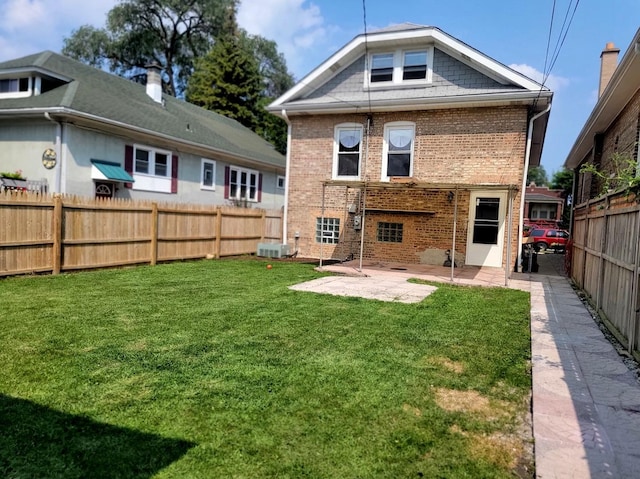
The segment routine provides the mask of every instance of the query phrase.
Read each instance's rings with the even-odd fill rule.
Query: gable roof
[[[499,101],[516,101],[539,105],[541,110],[551,101],[552,93],[549,89],[493,59],[435,27],[404,23],[357,36],[306,76],[288,91],[269,105],[268,109],[278,115],[283,109],[288,113],[313,111],[318,112],[334,112],[365,108],[370,109],[406,106],[411,109],[449,106],[466,102],[473,102],[477,104],[488,104]],[[387,100],[372,103],[369,98],[365,101],[343,101],[330,104],[315,102],[297,103],[306,98],[319,88],[365,55],[367,51],[383,48],[416,47],[423,47],[429,44],[460,62],[488,77],[504,87],[474,95],[428,96],[422,95],[394,103]]]
[[[569,169],[577,168],[585,158],[593,146],[593,139],[596,134],[604,132],[608,129],[632,98],[640,87],[638,80],[640,76],[640,29],[638,29],[627,50],[593,109],[571,149],[565,161],[564,166]]]
[[[0,98],[0,118],[4,116],[43,116],[46,112],[55,118],[86,122],[113,133],[134,132],[145,137],[175,144],[206,154],[218,154],[259,164],[284,168],[286,158],[276,151],[271,144],[238,122],[168,95],[163,95],[163,104],[156,102],[147,95],[145,86],[92,67],[50,51],[47,51],[0,63],[0,75],[24,72],[34,72],[67,82],[42,94],[23,98]]]

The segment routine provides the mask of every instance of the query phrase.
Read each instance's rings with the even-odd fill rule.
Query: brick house
[[[526,168],[539,164],[552,96],[549,90],[436,28],[404,23],[356,37],[268,107],[289,122],[289,134],[285,198],[286,240],[301,256],[328,259],[356,258],[379,261],[432,264],[443,264],[448,250],[455,252],[456,263],[511,269],[516,263],[520,244]]]
[[[618,56],[620,51],[611,43],[607,44],[601,55],[601,64],[598,101],[568,155],[564,167],[575,171],[574,203],[578,205],[603,193],[603,181],[589,173],[580,173],[580,169],[583,164],[590,163],[594,165],[606,176],[616,174],[615,170],[622,165],[616,165],[616,158],[628,159],[638,162],[638,144],[640,135],[640,58],[638,54],[640,42],[640,28],[618,65]]]
[[[541,226],[558,227],[562,219],[565,202],[562,189],[550,189],[546,186],[537,186],[534,182],[526,187],[525,194],[525,203],[523,220],[525,225],[535,224]]]

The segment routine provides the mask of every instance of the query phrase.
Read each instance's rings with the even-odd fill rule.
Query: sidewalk
[[[533,421],[535,445],[536,478],[556,478],[640,478],[640,383],[627,367],[578,297],[563,272],[564,255],[540,254],[538,273],[514,273],[508,287],[531,292],[531,310]],[[327,266],[323,269],[344,274],[365,276],[362,286],[371,280],[401,282],[412,276],[445,283],[450,281],[450,272],[447,268],[416,265],[372,264],[357,272],[353,264]],[[456,271],[455,284],[504,287],[504,270],[463,268]],[[353,293],[359,283],[353,281],[347,288]],[[320,287],[319,292],[328,292]]]

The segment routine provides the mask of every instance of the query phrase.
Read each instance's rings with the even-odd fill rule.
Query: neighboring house
[[[509,271],[516,265],[521,239],[526,169],[539,164],[553,92],[547,88],[492,59],[437,28],[404,23],[356,37],[268,107],[289,122],[289,144],[287,161],[286,242],[298,249],[300,256],[333,259],[357,258],[378,261],[443,264],[448,250],[454,250],[457,264],[502,267]]]
[[[280,208],[284,201],[285,158],[261,137],[235,121],[162,93],[159,66],[149,66],[146,87],[54,53],[47,51],[0,63],[0,172],[21,171],[30,184],[29,188],[86,196],[110,197],[210,204],[239,204],[268,208]]]
[[[558,227],[562,219],[564,206],[563,189],[550,189],[546,186],[538,186],[532,183],[525,189],[524,225],[535,224],[539,226],[543,226]]]
[[[574,190],[575,205],[580,204],[603,193],[603,182],[590,173],[580,173],[581,166],[588,163],[592,164],[606,176],[616,175],[616,167],[624,166],[617,163],[616,158],[630,159],[637,162],[640,127],[640,46],[640,31],[639,29],[619,65],[617,61],[620,50],[611,43],[607,44],[601,55],[601,65],[598,100],[569,153],[564,166],[576,172]]]

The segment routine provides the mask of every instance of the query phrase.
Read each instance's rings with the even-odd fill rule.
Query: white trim
[[[383,149],[381,168],[381,181],[390,181],[390,177],[387,173],[389,147],[388,147],[390,130],[411,129],[413,134],[411,143],[410,162],[409,173],[408,177],[412,177],[414,168],[414,157],[416,137],[416,124],[413,122],[402,121],[398,121],[384,124]]]
[[[276,178],[276,188],[279,189],[284,190],[286,186],[286,176],[281,175],[277,175]],[[282,183],[282,185],[279,184]]]
[[[216,187],[216,162],[217,161],[205,158],[201,158],[201,166],[200,171],[201,175],[200,182],[200,189],[204,190],[215,191]],[[213,166],[212,171],[212,185],[204,185],[204,168],[206,164],[210,164]]]
[[[18,82],[18,91],[0,92],[0,99],[24,98],[32,96],[33,92],[34,82],[34,78],[30,76],[7,76],[3,75],[0,77],[0,81],[9,81],[13,80]],[[27,89],[23,91],[20,90],[20,80],[22,80],[27,78],[28,82]]]
[[[151,191],[165,193],[171,193],[172,172],[173,160],[171,151],[164,150],[140,144],[133,144],[133,173],[132,175],[135,180],[132,186],[133,190]],[[136,171],[137,163],[136,154],[137,150],[149,151],[148,168],[148,173]],[[167,175],[156,175],[155,172],[156,167],[155,162],[155,158],[158,153],[167,156]]]
[[[235,166],[229,165],[229,186],[228,184],[229,192],[228,199],[233,200],[245,201],[257,203],[258,201],[260,186],[260,172],[256,170],[248,169]],[[241,197],[242,184],[240,180],[242,172],[247,174],[246,191],[245,197]],[[231,177],[235,170],[237,174],[236,189],[236,194],[232,195],[231,191],[232,185]],[[255,195],[252,199],[250,192],[251,186],[251,175],[255,175]]]
[[[363,145],[364,137],[363,136],[364,129],[362,124],[356,123],[342,123],[334,126],[334,141],[333,154],[332,175],[332,179],[353,180],[357,180],[361,177]],[[358,131],[360,135],[360,143],[359,141],[360,148],[358,152],[358,175],[338,175],[338,168],[339,148],[340,142],[339,135],[341,131],[350,131]]]
[[[511,83],[531,91],[549,92],[549,89],[471,47],[459,40],[434,27],[423,27],[425,28],[391,32],[371,33],[357,36],[328,59],[312,71],[293,87],[269,105],[268,109],[279,113],[283,105],[294,98],[301,97],[314,90],[353,62],[365,52],[365,44],[368,49],[383,49],[387,45],[405,41],[408,48],[419,48],[418,42],[427,45],[431,44],[437,48],[450,52],[455,52],[456,59],[463,59],[466,64],[496,79],[501,79],[501,83]]]
[[[392,50],[373,52],[370,53],[365,66],[364,73],[364,89],[384,89],[402,87],[418,87],[428,85],[432,83],[433,69],[434,47],[431,45],[424,48],[400,48]],[[405,55],[408,53],[426,53],[426,70],[424,79],[403,80]],[[373,62],[373,57],[377,55],[393,55],[393,67],[392,80],[383,82],[370,82]]]

